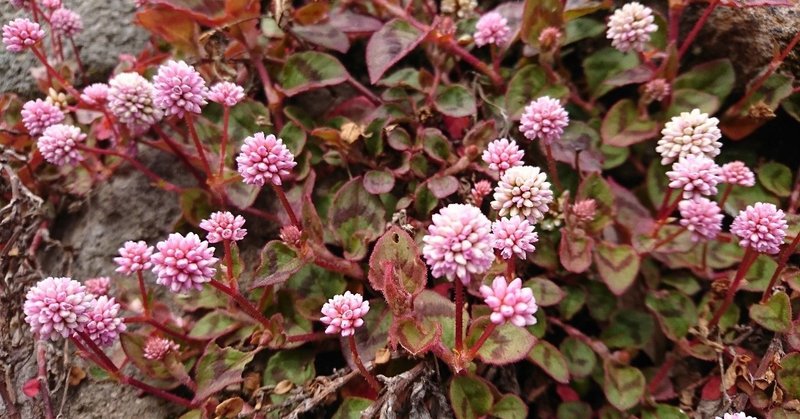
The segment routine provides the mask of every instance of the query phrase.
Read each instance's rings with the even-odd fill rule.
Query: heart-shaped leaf
[[[516,71],[509,82],[505,97],[506,110],[513,121],[519,119],[525,106],[530,102],[542,96],[549,96],[553,98],[560,99],[567,97],[569,94],[569,90],[565,85],[549,83],[545,72],[540,66],[531,64]]]
[[[558,304],[564,297],[564,293],[558,285],[546,278],[542,277],[535,277],[525,282],[526,283],[522,286],[530,288],[533,292],[536,302],[539,307],[546,307]]]
[[[493,403],[493,398],[490,387],[479,377],[472,375],[461,375],[453,377],[450,384],[449,394],[452,407],[457,419],[476,419],[482,417],[488,413],[492,407]]]
[[[770,297],[766,303],[754,305],[750,306],[749,313],[751,319],[763,327],[774,332],[785,333],[792,331],[792,310],[789,296],[784,292],[778,292]]]
[[[437,324],[433,325],[434,329],[428,330],[424,324],[421,324],[414,319],[407,318],[399,321],[395,329],[396,339],[411,355],[418,356],[422,355],[431,349],[440,339],[442,332],[441,325]]]
[[[501,419],[523,419],[528,417],[528,408],[524,401],[514,394],[506,394],[499,400],[493,406],[490,413],[491,417]]]
[[[634,102],[629,99],[622,99],[613,105],[606,114],[603,120],[600,131],[603,144],[618,147],[626,147],[652,138],[658,134],[659,125],[654,119],[646,117],[642,117],[639,113]]]
[[[633,367],[621,365],[616,365],[613,361],[609,360],[604,363],[603,388],[607,399],[616,408],[623,411],[631,408],[637,405],[644,394],[645,386],[645,377],[639,369]]]
[[[261,251],[261,263],[256,272],[255,279],[251,285],[251,289],[262,287],[283,282],[293,274],[299,271],[306,262],[300,258],[296,251],[281,241],[274,240],[267,243]]]
[[[365,189],[361,178],[354,178],[342,186],[333,198],[329,212],[329,223],[337,240],[345,248],[345,256],[349,259],[358,260],[366,256],[368,244],[379,237],[383,232],[385,220],[385,210],[380,200]]]
[[[597,362],[597,358],[593,350],[590,346],[576,338],[568,337],[559,346],[560,351],[564,356],[567,362],[568,370],[571,376],[577,378],[587,377],[592,373]]]
[[[278,76],[282,91],[288,96],[292,96],[310,90],[322,87],[335,85],[344,82],[350,77],[344,66],[334,57],[328,54],[312,51],[306,51],[290,55]]]
[[[479,349],[477,356],[485,363],[496,365],[503,365],[515,362],[524,358],[529,352],[536,341],[534,337],[524,328],[519,327],[510,323],[506,323],[497,327]],[[490,323],[489,318],[485,316],[474,321],[470,328],[466,342],[468,347],[472,346]]]
[[[370,170],[365,175],[363,179],[364,187],[369,193],[377,195],[390,192],[393,188],[395,184],[395,179],[391,172],[387,170]]]
[[[538,340],[529,353],[528,358],[541,368],[556,381],[564,384],[569,383],[570,376],[566,358],[555,346],[543,340]]]
[[[640,258],[634,249],[628,245],[616,245],[606,242],[601,242],[596,246],[594,256],[598,271],[603,280],[612,292],[616,295],[621,295],[632,285],[638,274],[640,265]]]
[[[780,197],[788,197],[791,193],[793,181],[793,176],[790,168],[782,164],[775,162],[769,162],[759,167],[757,172],[759,182],[768,190],[774,193]]]
[[[800,398],[800,353],[795,352],[784,357],[780,362],[780,369],[777,375],[778,382],[786,392],[788,397],[796,399],[796,398]]]
[[[662,330],[666,336],[672,340],[677,340],[683,338],[688,332],[691,327],[694,326],[698,315],[696,307],[694,303],[690,298],[683,294],[678,292],[660,292],[658,293],[651,293],[646,296],[645,305],[656,315]]]
[[[438,111],[448,116],[457,118],[475,115],[477,108],[475,98],[471,91],[459,84],[454,84],[438,89],[434,101],[434,105]]]
[[[366,60],[371,83],[376,84],[385,72],[393,65],[415,48],[428,34],[413,26],[404,19],[394,19],[382,25],[384,26],[373,34],[368,43],[366,51]]]
[[[196,379],[197,389],[193,402],[199,403],[228,386],[242,381],[242,374],[246,365],[250,363],[259,349],[249,352],[241,352],[229,347],[223,349],[211,342],[198,362],[196,369]]]
[[[592,258],[592,250],[594,246],[594,240],[590,237],[581,229],[569,229],[565,228],[561,230],[561,240],[559,244],[559,260],[566,270],[575,273],[581,273],[586,271],[591,264]]]

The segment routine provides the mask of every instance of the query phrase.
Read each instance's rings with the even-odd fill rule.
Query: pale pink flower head
[[[112,345],[120,333],[126,330],[126,326],[123,320],[119,315],[120,308],[120,304],[116,303],[114,298],[110,298],[106,295],[102,295],[93,300],[90,310],[86,313],[89,319],[84,325],[84,329],[94,343],[101,347],[107,347]]]
[[[643,101],[648,104],[654,101],[661,102],[669,96],[671,89],[669,82],[662,78],[657,78],[650,81],[644,85],[643,94]]]
[[[693,199],[680,201],[678,206],[681,217],[680,224],[692,233],[692,241],[711,240],[717,237],[722,227],[723,215],[720,208],[717,203],[701,196]]]
[[[26,18],[17,18],[3,26],[3,32],[2,41],[8,51],[14,53],[19,53],[27,49],[32,47],[42,39],[44,38],[45,34],[38,23],[33,22]]]
[[[84,89],[80,97],[81,101],[91,106],[101,106],[105,104],[107,100],[108,96],[109,88],[107,84],[103,83],[94,83],[84,88]]]
[[[530,326],[536,324],[537,320],[534,316],[538,309],[535,299],[531,289],[527,287],[523,288],[521,279],[517,278],[508,283],[505,277],[501,276],[496,276],[492,282],[491,286],[483,285],[480,288],[480,292],[484,298],[485,303],[492,309],[492,313],[490,317],[491,322],[497,325],[501,325],[508,322],[520,327]]]
[[[128,275],[138,272],[151,269],[152,265],[151,259],[154,249],[152,246],[148,246],[145,241],[126,241],[122,247],[118,249],[120,256],[113,259],[118,265],[116,272],[122,273]]]
[[[109,291],[110,287],[110,277],[96,277],[84,281],[84,285],[87,292],[95,296],[107,295]]]
[[[595,200],[590,198],[576,201],[571,207],[571,212],[575,217],[578,222],[585,223],[591,222],[594,218],[596,214],[597,205]]]
[[[718,416],[714,419],[756,419],[756,418],[745,414],[744,412],[738,412],[736,413],[725,413],[722,418]]]
[[[38,136],[48,127],[62,122],[65,118],[65,116],[59,107],[41,99],[27,101],[23,106],[21,113],[23,123],[28,131],[33,136]]]
[[[751,187],[755,185],[755,175],[742,161],[734,161],[724,164],[721,168],[721,182],[733,185]]]
[[[296,166],[293,155],[283,143],[282,139],[278,138],[271,134],[265,136],[263,132],[258,132],[244,140],[240,153],[237,157],[238,169],[245,183],[263,186],[267,183],[282,185],[282,179],[290,174],[290,170]]]
[[[713,117],[709,118],[708,114],[701,113],[699,109],[695,109],[690,112],[683,112],[679,115],[672,118],[661,131],[662,137],[658,142],[656,150],[662,157],[661,163],[665,165],[672,163],[682,157],[690,155],[704,156],[712,159],[720,154],[720,149],[722,145],[719,141],[722,133],[718,127],[719,120]]]
[[[166,111],[166,116],[175,115],[181,119],[186,112],[200,114],[202,106],[206,104],[206,98],[208,91],[204,80],[195,68],[182,61],[170,61],[160,66],[157,75],[152,79],[155,91],[155,105]]]
[[[611,40],[612,46],[622,52],[627,52],[632,51],[641,52],[645,50],[647,44],[651,38],[651,33],[655,32],[658,28],[654,21],[653,13],[651,9],[637,2],[631,2],[616,10],[609,20],[607,26],[607,38]]]
[[[562,36],[561,30],[556,27],[545,27],[541,32],[538,39],[540,50],[545,51],[550,51],[555,50],[558,46],[561,40]]]
[[[152,84],[138,73],[131,72],[117,74],[109,81],[108,102],[108,108],[117,119],[136,132],[142,132],[158,121],[163,117],[163,112],[154,103],[155,92]]]
[[[675,189],[683,189],[683,199],[689,199],[703,195],[712,195],[717,193],[717,185],[720,181],[720,167],[711,159],[701,155],[687,155],[672,165],[672,170],[666,173],[670,181],[669,187]]]
[[[41,339],[56,340],[60,337],[69,338],[73,333],[84,330],[84,324],[89,320],[88,313],[92,306],[92,301],[94,297],[86,292],[85,287],[78,282],[66,277],[47,277],[38,283],[28,291],[23,310],[26,316],[25,321],[31,326],[31,331]]]
[[[300,229],[296,226],[292,225],[286,225],[281,228],[279,235],[282,241],[287,244],[294,246],[300,246],[302,239],[302,233]]]
[[[423,238],[423,255],[427,263],[431,267],[433,275],[437,277],[445,277],[451,281],[459,278],[465,285],[469,283],[473,275],[484,273],[489,269],[494,259],[494,253],[492,249],[491,223],[485,215],[475,206],[464,204],[450,204],[432,216],[432,222],[428,229],[428,233]]]
[[[520,130],[527,139],[532,140],[539,139],[543,142],[548,145],[560,139],[563,133],[564,129],[569,123],[569,118],[568,114],[557,99],[550,98],[549,96],[544,96],[533,101],[525,107],[520,122]]]
[[[340,334],[345,337],[355,334],[355,329],[363,326],[364,322],[363,318],[368,312],[370,308],[368,301],[364,301],[360,294],[348,291],[343,295],[337,295],[330,299],[323,306],[321,310],[323,317],[319,320],[328,326],[324,332],[328,334]]]
[[[489,12],[480,17],[476,25],[476,31],[474,35],[475,44],[479,47],[490,44],[498,46],[503,46],[508,40],[511,31],[507,19],[497,12]]]
[[[548,211],[548,206],[553,200],[553,194],[547,181],[547,175],[537,167],[531,166],[519,166],[509,169],[504,173],[495,189],[491,205],[493,209],[497,210],[500,217],[521,215],[535,224],[542,220]]]
[[[163,338],[156,336],[151,336],[146,340],[143,350],[143,355],[146,359],[153,360],[163,360],[169,352],[175,352],[179,350],[179,345],[171,340],[169,339]]]
[[[475,183],[470,193],[470,197],[476,206],[480,206],[482,203],[484,198],[491,193],[492,189],[491,183],[486,180],[482,180]]]
[[[50,20],[50,24],[53,32],[62,34],[68,37],[75,36],[83,30],[83,24],[80,15],[73,11],[65,8],[59,8],[52,13]]]
[[[534,227],[528,220],[517,216],[509,218],[503,218],[492,223],[492,233],[491,238],[493,242],[493,247],[501,252],[502,259],[509,259],[515,255],[519,258],[524,260],[527,254],[535,251],[534,243],[538,242],[538,234],[534,231]]]
[[[215,212],[210,215],[208,219],[202,220],[199,227],[208,232],[207,239],[209,243],[217,243],[225,240],[236,241],[242,240],[247,233],[246,229],[242,228],[246,220],[240,215],[234,216],[231,212]]]
[[[211,87],[208,95],[208,99],[214,102],[227,107],[233,107],[243,99],[245,95],[243,88],[235,83],[225,81],[216,84]]]
[[[55,10],[61,8],[62,6],[62,0],[41,0],[42,5],[46,8],[51,10]]]
[[[153,265],[152,271],[157,275],[157,283],[169,287],[172,292],[186,292],[194,289],[201,290],[203,284],[211,281],[216,272],[215,264],[219,260],[213,256],[215,249],[208,246],[208,242],[200,240],[199,236],[194,233],[188,233],[185,237],[179,233],[174,233],[169,235],[168,239],[157,243],[156,247],[158,251],[151,258]]]
[[[487,149],[483,152],[482,157],[483,161],[487,163],[490,169],[498,172],[502,175],[507,170],[512,167],[523,165],[524,151],[520,150],[517,144],[514,140],[510,140],[503,138],[494,141],[488,144]]]
[[[778,253],[786,235],[788,228],[784,213],[773,204],[759,202],[741,211],[731,225],[731,232],[740,238],[740,247],[749,247],[761,253],[774,254]]]
[[[77,146],[86,139],[86,135],[81,132],[79,128],[70,125],[60,124],[56,124],[45,129],[42,135],[37,142],[37,146],[43,157],[52,164],[60,166],[65,165],[72,165],[84,160],[78,149]]]

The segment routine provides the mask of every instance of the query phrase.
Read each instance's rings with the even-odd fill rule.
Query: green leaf
[[[484,363],[496,365],[504,365],[519,361],[525,357],[530,351],[536,340],[526,329],[514,325],[510,323],[506,323],[498,326],[480,348],[477,355]],[[489,317],[485,316],[474,321],[470,328],[466,341],[468,348],[476,343],[479,337],[490,323]]]
[[[426,154],[433,159],[440,162],[449,162],[454,155],[451,143],[439,129],[433,128],[425,128],[421,133],[423,148]]]
[[[528,417],[528,408],[524,401],[514,394],[506,394],[499,400],[493,406],[490,413],[491,417],[501,419],[523,419]]]
[[[211,342],[198,362],[196,369],[195,378],[197,389],[193,402],[201,403],[209,397],[230,385],[242,382],[242,374],[246,365],[250,363],[259,349],[249,352],[241,352],[232,348],[221,349],[217,344]]]
[[[370,362],[374,360],[378,349],[385,348],[389,339],[389,331],[393,322],[393,317],[391,311],[383,299],[379,298],[369,300],[370,310],[364,317],[364,326],[356,330],[355,337],[359,355],[364,362]],[[349,339],[341,336],[340,341],[341,350],[349,365],[354,369],[356,368],[349,345]]]
[[[606,47],[592,54],[583,61],[583,66],[587,83],[593,97],[598,98],[614,88],[614,86],[603,83],[608,79],[624,71],[632,68],[638,66],[638,60],[635,54],[624,54],[611,47]]]
[[[234,139],[242,139],[256,132],[263,131],[270,125],[270,113],[267,107],[262,103],[248,98],[246,98],[231,109],[229,120],[229,138]],[[230,141],[229,146],[236,147],[235,149],[238,154],[238,147],[235,141]],[[237,153],[230,153],[229,156],[235,159]]]
[[[591,406],[586,403],[578,401],[566,402],[559,404],[557,412],[557,419],[591,419],[592,415],[592,411]]]
[[[287,380],[298,386],[302,386],[313,379],[316,375],[316,370],[314,365],[315,353],[312,349],[306,348],[297,349],[281,350],[268,359],[267,365],[263,373],[262,381],[262,385],[267,386],[273,386],[284,380]]]
[[[184,219],[191,224],[198,225],[201,221],[209,216],[212,211],[212,207],[208,193],[202,189],[196,188],[189,188],[184,190],[180,194],[180,206]]]
[[[385,221],[385,210],[380,200],[365,189],[361,178],[354,178],[342,186],[334,197],[329,210],[329,224],[333,230],[334,236],[344,249],[346,258],[353,260],[360,260],[366,255],[369,244],[380,236],[383,232]]]
[[[515,72],[509,83],[506,93],[505,98],[506,111],[512,120],[518,120],[525,106],[531,101],[543,96],[548,96],[558,99],[563,99],[569,95],[569,89],[565,86],[558,84],[553,84],[548,81],[545,71],[539,65],[529,64]]]
[[[477,419],[487,414],[492,407],[493,398],[490,387],[479,377],[472,375],[461,375],[454,376],[450,384],[449,395],[456,418],[461,419]]]
[[[373,401],[369,399],[357,397],[346,397],[333,416],[332,419],[360,419],[362,413],[371,405]]]
[[[590,237],[581,229],[569,229],[565,228],[561,230],[561,240],[559,244],[559,260],[566,270],[573,273],[580,273],[584,272],[591,266],[592,256],[592,250],[594,246],[594,240]]]
[[[293,54],[289,56],[278,76],[278,80],[285,95],[291,96],[314,89],[339,84],[345,81],[350,77],[344,66],[334,57],[328,54],[314,51],[306,51]]]
[[[366,58],[369,76],[372,84],[377,83],[388,69],[414,49],[428,34],[419,30],[403,19],[394,19],[388,22],[371,36],[366,49]]]
[[[426,330],[435,330],[438,324],[442,330],[442,335],[441,340],[445,347],[452,348],[455,342],[455,329],[453,326],[455,323],[455,304],[450,300],[431,290],[423,290],[416,299],[414,305],[414,311],[417,317],[422,323]],[[467,332],[466,327],[469,322],[469,315],[465,307],[463,314],[464,321],[462,328],[462,333]]]
[[[692,89],[677,89],[672,94],[672,102],[665,116],[669,118],[680,115],[683,112],[696,108],[705,113],[713,114],[719,110],[721,103],[717,97],[709,93]]]
[[[583,378],[591,375],[597,363],[597,358],[593,350],[590,346],[576,338],[568,337],[560,344],[560,351],[565,357],[570,375],[575,378]]]
[[[757,170],[758,180],[766,189],[780,197],[786,197],[790,196],[791,192],[793,177],[791,169],[785,165],[775,162],[770,162],[763,165]]]
[[[618,308],[618,297],[613,294],[603,282],[594,281],[583,284],[587,292],[586,303],[587,308],[590,314],[595,320],[606,322]]]
[[[642,419],[689,419],[689,416],[678,407],[664,404],[657,404],[653,410],[646,410],[642,412]]]
[[[520,39],[525,43],[532,46],[538,46],[538,39],[542,30],[547,27],[551,27],[561,28],[563,24],[564,7],[562,2],[558,0],[526,0],[524,3]]]
[[[538,340],[528,354],[529,361],[530,360],[541,368],[549,375],[558,382],[564,384],[569,383],[570,376],[566,358],[555,346],[543,340]]]
[[[535,277],[523,283],[523,287],[527,287],[531,289],[535,298],[536,304],[540,307],[547,307],[555,305],[562,301],[565,295],[559,286],[552,281],[544,277]]]
[[[395,337],[403,347],[413,356],[419,356],[429,351],[436,343],[440,341],[442,330],[441,325],[437,324],[433,325],[434,329],[428,329],[427,325],[420,323],[414,319],[410,318],[406,318],[397,322],[395,331],[396,335]]]
[[[219,310],[215,310],[208,313],[195,323],[188,336],[201,339],[212,339],[221,336],[230,332],[238,327],[238,323],[227,313]]]
[[[716,97],[720,103],[724,101],[731,92],[734,86],[735,80],[735,74],[733,66],[729,59],[724,58],[711,61],[695,66],[679,75],[675,80],[673,86],[674,90],[685,89],[689,89],[698,90],[712,95]],[[688,110],[692,108],[684,108],[684,110]]]
[[[800,123],[800,93],[795,93],[790,96],[781,102],[782,108],[793,118]]]
[[[634,249],[628,245],[616,245],[606,242],[600,242],[596,247],[594,255],[594,259],[600,276],[612,292],[616,295],[622,295],[632,285],[638,274],[640,265],[640,258]]]
[[[274,240],[267,243],[261,251],[261,262],[256,272],[254,280],[251,285],[251,289],[258,288],[286,281],[291,275],[299,271],[306,262],[300,258],[296,251],[281,241]]]
[[[435,197],[426,184],[421,184],[417,189],[415,193],[415,209],[418,215],[425,217],[435,208],[437,207],[439,202],[437,198]]]
[[[648,118],[642,118],[638,111],[634,102],[629,99],[622,99],[613,105],[608,111],[603,119],[600,131],[603,144],[618,147],[626,147],[652,138],[658,133],[659,125],[655,120]]]
[[[605,32],[606,28],[605,25],[592,18],[586,17],[581,17],[567,22],[564,29],[564,38],[563,45],[567,45],[587,38],[591,38],[599,35]]]
[[[301,154],[305,146],[307,140],[307,136],[305,130],[294,122],[289,120],[284,126],[280,132],[279,136],[283,141],[287,148],[291,151],[294,156],[297,156]]]
[[[568,21],[570,21],[585,15],[593,13],[602,9],[607,9],[612,6],[612,2],[609,0],[604,0],[600,1],[596,0],[568,0],[566,3],[566,7],[564,13],[564,18]]]
[[[770,299],[765,303],[750,306],[749,313],[751,319],[763,327],[774,332],[787,333],[792,330],[792,310],[789,296],[784,292],[778,292],[770,297]]]
[[[458,84],[454,84],[438,88],[434,101],[434,105],[438,111],[448,116],[455,117],[463,117],[475,115],[477,110],[474,94],[464,86]]]
[[[652,317],[648,313],[628,308],[619,310],[612,318],[610,325],[603,330],[600,337],[603,342],[611,348],[640,348],[645,346],[651,339],[655,330],[655,323]]]
[[[393,188],[395,184],[395,179],[392,173],[387,170],[370,170],[364,175],[363,182],[364,188],[370,193],[376,195],[390,192]]]
[[[583,288],[576,286],[566,286],[562,288],[566,291],[566,295],[559,305],[559,309],[562,317],[566,320],[571,319],[584,305],[587,299],[586,292]]]
[[[603,387],[607,400],[616,408],[623,411],[631,408],[637,405],[644,394],[645,388],[645,378],[641,371],[633,367],[628,366],[616,365],[611,360],[604,362],[604,370]]]
[[[694,325],[698,317],[697,309],[693,301],[684,294],[677,292],[658,291],[657,293],[650,293],[646,296],[645,303],[648,308],[655,314],[664,333],[671,340],[676,341],[686,336],[690,328]]]
[[[795,352],[788,355],[781,359],[780,364],[781,367],[778,372],[777,377],[778,382],[786,392],[788,397],[795,399],[800,398],[800,353]]]

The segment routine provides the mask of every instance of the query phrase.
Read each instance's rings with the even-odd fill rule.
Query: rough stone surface
[[[65,0],[64,5],[80,14],[84,24],[84,31],[76,37],[76,43],[81,50],[81,57],[87,70],[90,80],[99,80],[105,77],[117,63],[120,54],[137,54],[145,45],[149,37],[147,32],[134,25],[133,21],[135,8],[133,0]],[[14,92],[26,97],[37,96],[37,89],[30,76],[30,69],[39,65],[31,53],[11,54],[0,46],[0,73],[4,75],[0,80],[0,92]],[[22,16],[24,12],[11,6],[7,0],[3,0],[0,4],[0,18],[3,24],[11,19]],[[71,51],[68,47],[65,52],[71,57]]]

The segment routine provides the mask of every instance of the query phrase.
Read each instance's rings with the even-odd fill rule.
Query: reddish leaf
[[[521,40],[529,45],[538,46],[538,39],[542,30],[547,27],[553,27],[560,28],[563,23],[563,2],[559,0],[526,0],[524,4],[523,17],[521,28]]]
[[[334,50],[341,53],[346,53],[350,47],[350,43],[348,37],[342,31],[328,23],[304,26],[295,26],[292,30],[293,33],[303,39],[312,43],[328,49]]]
[[[623,99],[613,105],[604,118],[601,127],[601,136],[604,144],[619,147],[626,147],[646,140],[652,138],[658,133],[659,125],[655,120],[645,117],[639,114],[633,101],[629,99]]]
[[[32,398],[36,397],[39,393],[41,387],[38,378],[32,378],[24,383],[22,390],[24,394],[28,397]]]
[[[640,258],[632,247],[628,245],[616,245],[601,241],[595,250],[595,262],[601,277],[612,292],[616,295],[621,295],[632,285],[639,271],[640,262]]]
[[[344,66],[334,57],[328,54],[312,51],[292,54],[286,61],[278,77],[283,92],[289,97],[312,89],[339,84],[347,80],[350,76]]]
[[[587,270],[591,264],[592,256],[592,249],[594,246],[594,240],[586,234],[583,230],[577,229],[565,229],[561,229],[561,241],[559,245],[559,259],[566,270],[575,273],[581,273]]]
[[[373,84],[377,83],[385,72],[393,65],[414,49],[425,37],[428,34],[416,28],[406,21],[399,19],[393,19],[385,24],[382,28],[373,34],[368,43],[366,53],[367,65],[371,83]]]

